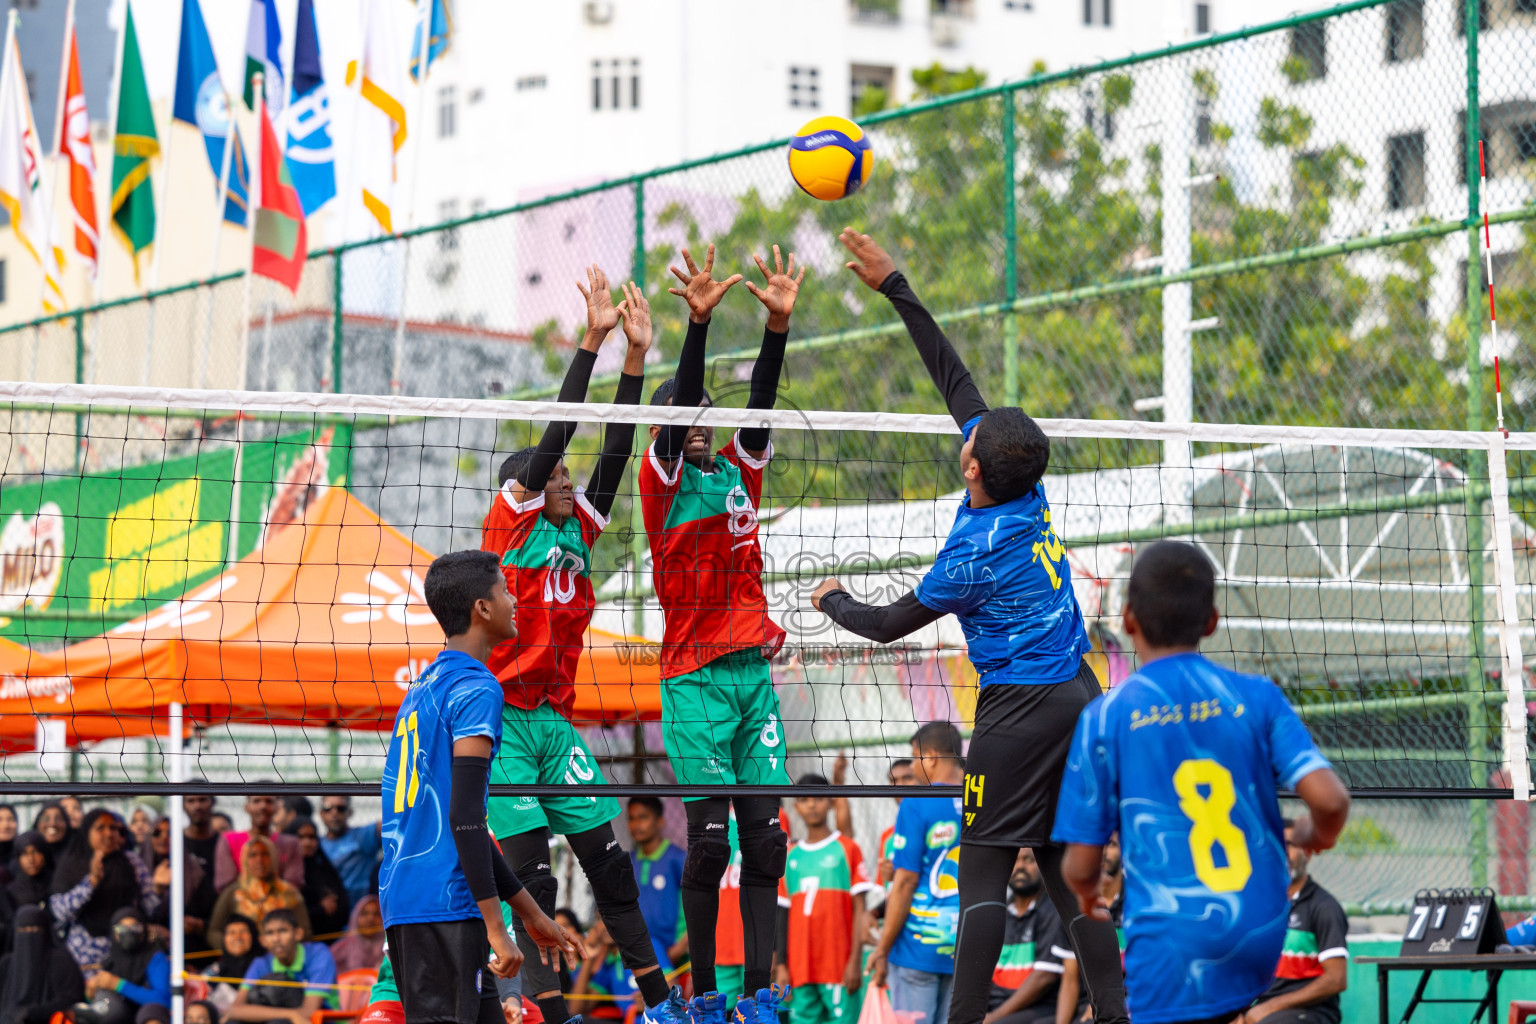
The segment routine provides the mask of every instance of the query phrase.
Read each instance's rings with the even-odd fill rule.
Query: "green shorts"
[[[585,742],[572,724],[547,703],[532,711],[504,703],[500,749],[490,771],[491,784],[600,785],[607,783]],[[611,822],[620,812],[618,801],[607,795],[577,795],[549,797],[491,797],[487,814],[493,835],[499,839],[547,827],[558,835],[578,834]]]
[[[769,663],[756,648],[723,656],[690,673],[662,681],[663,737],[671,766],[680,784],[719,784],[782,785],[790,782],[785,763],[785,743],[778,698],[772,683]]]
[[[859,993],[849,993],[842,984],[805,984],[792,987],[789,1003],[790,1019],[791,1024],[850,1024],[857,1019],[860,1006]]]

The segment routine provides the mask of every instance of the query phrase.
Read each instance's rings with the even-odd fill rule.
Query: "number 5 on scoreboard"
[[[1179,765],[1173,776],[1174,788],[1180,799],[1180,809],[1193,824],[1188,839],[1196,877],[1215,893],[1240,892],[1253,872],[1245,833],[1231,821],[1231,813],[1237,800],[1231,772],[1212,758],[1186,760]],[[1223,867],[1216,864],[1213,849],[1220,846],[1226,863]],[[1201,786],[1207,787],[1207,794],[1201,794]]]
[[[399,722],[394,736],[401,740],[399,768],[394,793],[394,813],[400,813],[415,804],[419,788],[419,775],[416,762],[420,749],[417,712],[413,711]]]

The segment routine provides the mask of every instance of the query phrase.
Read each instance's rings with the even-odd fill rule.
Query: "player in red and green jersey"
[[[789,910],[785,957],[793,990],[790,1006],[790,1024],[851,1024],[858,1016],[858,993],[862,984],[861,943],[855,929],[864,912],[865,894],[873,888],[858,845],[828,824],[832,801],[824,796],[803,795],[795,798],[795,810],[806,826],[806,838],[789,848],[785,876],[780,880],[779,904]],[[797,781],[801,786],[826,786],[829,782],[821,775],[806,774]]]
[[[487,665],[503,685],[502,740],[490,779],[497,784],[601,784],[604,780],[584,740],[568,719],[574,698],[574,678],[595,606],[591,583],[592,549],[606,524],[634,442],[632,424],[610,424],[588,488],[574,487],[564,462],[565,449],[577,426],[574,422],[551,422],[537,446],[514,453],[500,467],[501,486],[482,525],[482,549],[497,554],[517,603],[518,637],[497,647]],[[646,1021],[680,1024],[686,1008],[680,993],[672,993],[660,968],[640,910],[634,872],[609,823],[620,811],[613,797],[576,796],[495,798],[489,802],[490,826],[520,878],[546,914],[554,914],[559,884],[551,872],[549,850],[552,830],[564,834],[592,885],[597,905],[646,1002]],[[582,403],[599,347],[622,320],[628,345],[615,403],[638,404],[642,393],[644,360],[652,335],[649,305],[633,281],[623,287],[624,301],[614,307],[605,274],[595,266],[588,269],[588,287],[577,284],[587,301],[588,327],[560,391],[559,402]],[[570,1018],[556,972],[524,947],[528,988],[549,1024],[559,1024]]]
[[[769,618],[761,581],[763,558],[758,536],[757,510],[771,451],[768,427],[741,428],[716,454],[710,427],[684,421],[651,428],[653,442],[637,470],[641,505],[652,556],[654,588],[666,618],[661,667],[664,741],[679,783],[786,784],[783,730],[767,659],[782,643],[785,631]],[[778,800],[767,797],[736,797],[735,802],[742,857],[741,904],[744,935],[744,987],[749,996],[736,1006],[743,1024],[776,1024],[778,1001],[770,990],[777,889],[785,865],[786,837],[778,825]],[[727,838],[730,798],[712,797],[687,801],[689,850],[681,890],[696,996],[690,1008],[696,1024],[724,1024],[725,1000],[717,993],[714,963],[720,880],[732,857]],[[683,249],[687,272],[670,268],[685,287],[670,289],[688,302],[690,317],[676,377],[656,389],[651,405],[695,407],[709,404],[704,387],[706,338],[713,309],[742,275],[713,280],[714,246],[710,246],[702,270]],[[795,276],[793,253],[786,270],[776,246],[773,271],[757,256],[766,283],[747,286],[769,312],[762,346],[752,371],[748,408],[774,407],[791,312],[805,271]]]

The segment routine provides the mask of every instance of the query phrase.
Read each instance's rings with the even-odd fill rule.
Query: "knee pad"
[[[612,845],[585,856],[578,855],[578,861],[589,881],[595,898],[601,904],[622,905],[637,902],[640,894],[629,855],[613,840]]]
[[[785,871],[787,858],[788,838],[775,818],[771,823],[738,824],[742,861],[741,886],[777,886]]]
[[[706,836],[692,843],[688,849],[682,876],[682,887],[715,892],[731,862],[731,850],[729,844],[722,837]]]

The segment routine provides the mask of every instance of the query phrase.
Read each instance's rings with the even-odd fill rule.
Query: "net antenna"
[[[1500,364],[1495,301],[1490,226],[1488,210],[1485,141],[1480,139],[1478,144],[1480,171],[1480,198],[1482,210],[1485,270],[1488,293],[1491,341],[1494,355],[1493,362],[1494,369],[1497,428],[1507,439],[1509,435],[1503,417]]]

